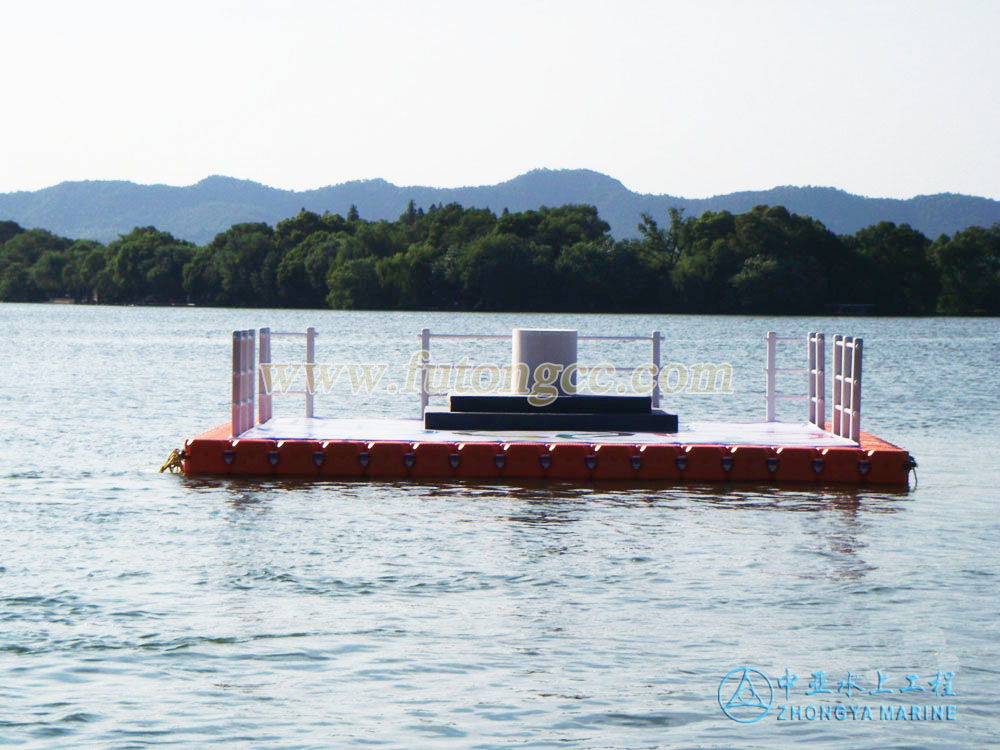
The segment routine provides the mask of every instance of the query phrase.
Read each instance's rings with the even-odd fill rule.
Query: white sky
[[[693,197],[785,185],[826,185],[869,196],[905,197],[946,191],[1000,198],[1000,2],[995,0],[887,1],[816,0],[533,2],[334,1],[200,2],[0,0],[0,192],[37,189],[66,180],[108,179],[186,185],[216,173],[298,190],[378,176],[400,185],[451,186],[493,184],[534,168],[588,168],[610,174],[635,191]]]

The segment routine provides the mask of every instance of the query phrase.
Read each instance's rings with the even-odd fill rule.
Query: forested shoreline
[[[884,222],[848,235],[836,235],[814,219],[790,213],[781,206],[760,206],[741,214],[709,211],[694,219],[672,209],[668,227],[643,214],[638,238],[615,241],[594,206],[572,205],[512,213],[449,204],[418,208],[412,203],[396,221],[365,221],[353,206],[346,216],[304,211],[273,226],[263,223],[236,224],[201,247],[151,227],[138,228],[108,244],[67,238],[0,220],[0,301],[41,301],[60,299],[108,304],[193,304],[211,306],[355,309],[774,314],[823,314],[849,303],[877,315],[1000,315],[1000,226],[970,228],[932,240],[909,226]]]

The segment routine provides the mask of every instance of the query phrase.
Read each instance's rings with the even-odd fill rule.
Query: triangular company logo
[[[741,679],[731,698],[723,707],[727,709],[745,707],[761,708],[766,710],[770,705],[764,702],[761,697],[750,678],[748,671],[744,671]]]
[[[720,683],[718,693],[718,704],[727,717],[739,723],[752,723],[760,720],[769,713],[774,699],[774,691],[770,680],[762,671],[746,666],[729,671]],[[735,690],[731,687],[735,683]]]

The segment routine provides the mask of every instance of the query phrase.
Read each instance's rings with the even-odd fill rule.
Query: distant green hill
[[[778,187],[764,191],[747,191],[701,199],[634,193],[612,177],[589,170],[546,170],[540,168],[497,185],[443,189],[417,186],[399,187],[381,179],[357,181],[301,192],[275,189],[250,181],[214,176],[190,186],[140,185],[122,181],[67,182],[37,191],[0,194],[0,220],[14,220],[24,227],[43,228],[63,236],[109,241],[137,226],[153,226],[202,245],[235,223],[261,221],[271,224],[305,210],[345,214],[353,203],[365,219],[396,219],[412,199],[419,208],[439,203],[517,211],[576,203],[595,205],[617,239],[636,236],[641,213],[648,213],[665,226],[670,207],[682,208],[691,217],[708,210],[742,213],[757,205],[783,205],[791,212],[816,218],[836,233],[847,234],[882,221],[908,224],[932,238],[974,226],[988,227],[1000,222],[1000,201],[956,194],[939,194],[902,200],[860,197],[829,187]]]

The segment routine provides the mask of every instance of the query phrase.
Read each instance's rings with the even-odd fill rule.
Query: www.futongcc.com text
[[[260,364],[261,382],[265,394],[280,393],[303,389],[314,394],[330,393],[346,384],[354,395],[382,392],[396,394],[440,393],[445,392],[483,394],[512,391],[512,383],[530,383],[528,389],[520,392],[534,406],[544,406],[556,399],[560,393],[584,392],[597,395],[631,393],[644,395],[653,393],[658,386],[661,393],[732,394],[733,367],[729,364],[695,364],[669,363],[659,368],[650,363],[633,368],[618,368],[605,362],[593,365],[541,363],[531,373],[527,364],[474,363],[467,356],[454,363],[430,363],[428,351],[414,353],[402,371],[402,384],[390,376],[390,365],[381,363],[305,364]]]

